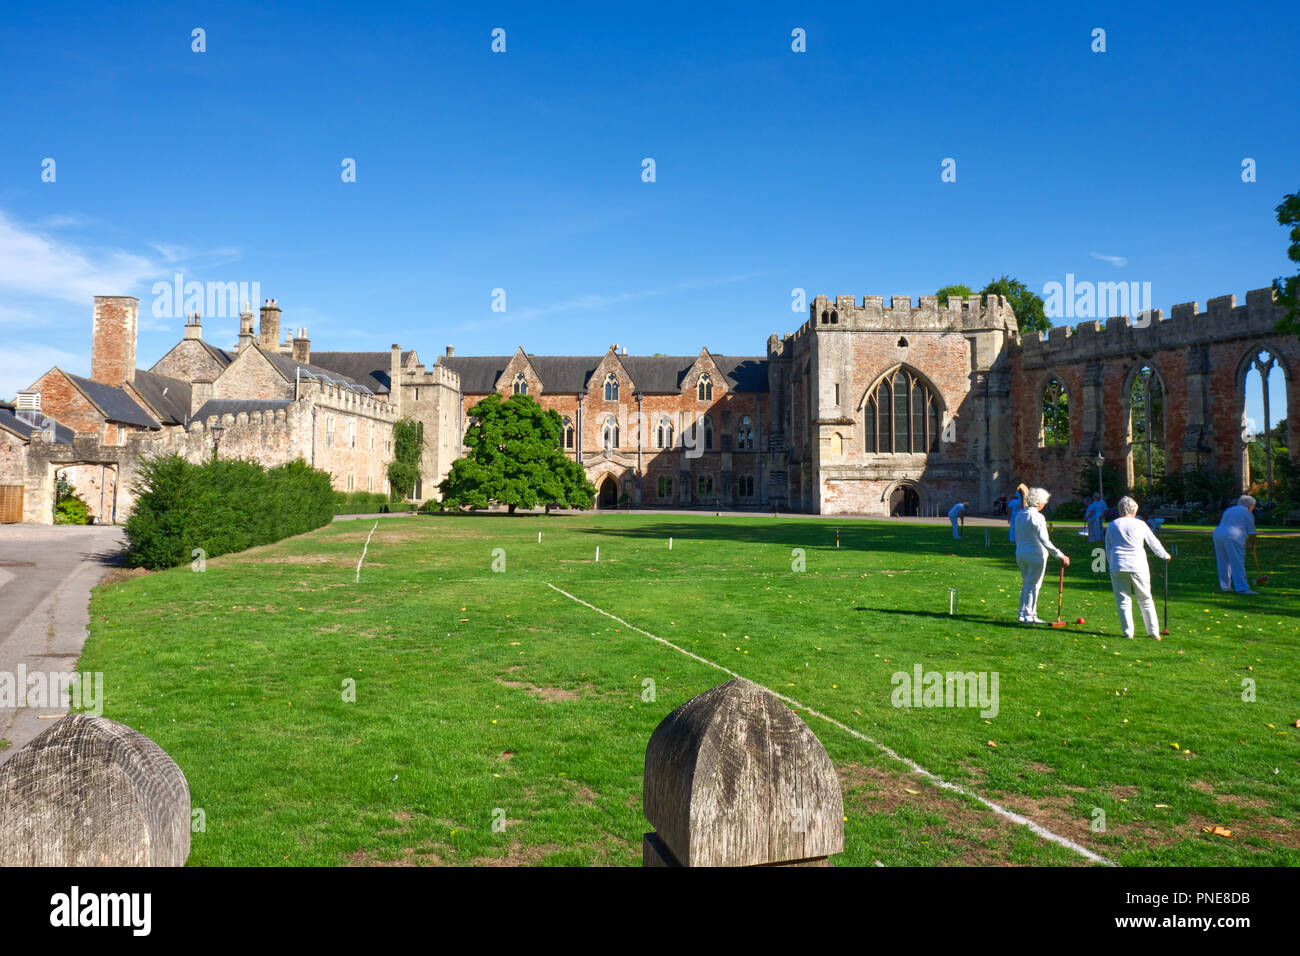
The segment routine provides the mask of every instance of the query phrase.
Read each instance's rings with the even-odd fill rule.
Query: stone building
[[[1073,495],[1081,472],[1100,454],[1132,483],[1147,470],[1209,467],[1234,474],[1244,489],[1250,478],[1244,432],[1246,375],[1258,367],[1287,381],[1287,409],[1272,409],[1272,420],[1298,420],[1293,375],[1300,366],[1300,341],[1273,332],[1281,313],[1270,288],[1248,292],[1244,306],[1227,296],[1134,320],[1123,317],[1021,336],[1009,304],[999,295],[938,302],[935,297],[817,297],[803,326],[783,337],[770,335],[763,355],[630,356],[615,344],[600,356],[543,356],[517,348],[511,356],[457,356],[451,347],[427,368],[414,350],[313,353],[305,328],[281,335],[281,310],[273,299],[262,305],[257,329],[247,305],[231,350],[207,343],[198,316],[190,317],[182,339],[147,370],[136,367],[136,299],[96,296],[90,378],[53,368],[0,411],[0,520],[49,521],[56,475],[69,477],[100,520],[121,521],[130,509],[133,474],[147,454],[172,450],[196,461],[214,453],[275,465],[299,457],[331,473],[335,489],[385,491],[395,420],[413,417],[425,426],[419,498],[431,497],[462,449],[471,407],[488,394],[528,394],[562,417],[564,451],[583,466],[598,492],[598,506],[776,508],[818,514],[940,514],[958,499],[985,513],[1020,481],[1044,486],[1058,498]]]

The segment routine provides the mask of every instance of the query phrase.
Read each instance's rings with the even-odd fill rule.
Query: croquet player
[[[1108,525],[1105,535],[1105,551],[1122,631],[1125,638],[1134,638],[1134,623],[1132,613],[1132,602],[1136,599],[1147,635],[1159,641],[1160,627],[1155,604],[1151,591],[1150,575],[1145,548],[1149,548],[1154,555],[1166,561],[1172,560],[1147,523],[1137,518],[1138,505],[1132,497],[1124,496],[1117,503],[1119,517]]]
[[[1248,495],[1242,495],[1237,504],[1226,509],[1212,535],[1216,559],[1220,591],[1234,590],[1247,595],[1259,593],[1251,589],[1245,570],[1244,557],[1246,546],[1254,547],[1256,530],[1253,513],[1257,500]]]
[[[963,518],[967,507],[967,503],[959,501],[952,507],[948,513],[952,525],[953,535],[954,538],[960,538],[959,527],[959,520]]]
[[[1103,516],[1109,508],[1099,492],[1093,494],[1092,500],[1085,511],[1085,520],[1087,524],[1089,542],[1095,543],[1103,541],[1103,533],[1102,522]],[[1120,510],[1121,516],[1124,511]]]
[[[1027,498],[1029,490],[1026,485],[1022,483],[1017,486],[1016,494],[1011,499],[1008,505],[1009,531],[1009,541],[1014,544],[1016,540],[1015,532],[1017,515],[1027,506]]]
[[[1051,542],[1042,511],[1051,497],[1045,489],[1036,487],[1028,490],[1026,497],[1027,507],[1017,514],[1015,526],[1016,559],[1022,575],[1019,618],[1022,623],[1046,623],[1039,618],[1036,611],[1038,596],[1043,579],[1049,554],[1060,559],[1063,565],[1069,567],[1070,559]]]

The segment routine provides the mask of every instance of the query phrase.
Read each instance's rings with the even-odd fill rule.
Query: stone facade
[[[1267,350],[1290,386],[1300,365],[1300,342],[1273,332],[1281,313],[1270,288],[1248,292],[1244,306],[1228,295],[1136,321],[1122,318],[1020,336],[1010,305],[999,296],[950,300],[840,296],[813,300],[807,321],[790,335],[769,337],[764,355],[629,356],[616,345],[597,356],[542,356],[518,349],[510,356],[456,356],[452,348],[427,367],[414,351],[313,353],[304,328],[281,336],[281,308],[267,299],[255,333],[251,308],[245,306],[232,350],[205,343],[198,315],[190,316],[183,338],[147,372],[135,368],[136,299],[95,297],[91,380],[54,368],[33,383],[43,410],[63,431],[0,430],[0,485],[24,485],[26,520],[48,520],[56,473],[68,473],[100,520],[124,520],[137,465],[149,454],[174,451],[196,461],[211,455],[219,435],[222,457],[249,457],[271,466],[299,458],[329,471],[338,490],[386,491],[394,422],[406,416],[424,423],[421,498],[431,497],[462,450],[471,407],[486,395],[524,392],[559,414],[565,425],[564,447],[598,489],[598,506],[770,508],[825,514],[942,514],[958,499],[983,513],[1021,481],[1045,487],[1059,499],[1074,494],[1080,472],[1099,452],[1134,478],[1131,394],[1135,375],[1150,374],[1163,386],[1163,430],[1156,440],[1169,471],[1207,465],[1247,480],[1243,427],[1246,377],[1252,358]],[[1068,405],[1068,434],[1044,438],[1044,390],[1059,381]],[[1272,419],[1300,419],[1296,390],[1288,387],[1287,409],[1273,409]]]

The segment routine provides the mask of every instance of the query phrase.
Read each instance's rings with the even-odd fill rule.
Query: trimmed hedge
[[[388,501],[387,496],[382,493],[362,491],[345,492],[336,490],[333,494],[333,508],[335,514],[356,514],[379,513],[383,512]]]
[[[234,460],[192,464],[175,454],[146,461],[135,486],[136,506],[124,529],[128,540],[126,559],[129,566],[162,569],[190,562],[197,547],[212,557],[273,542],[329,524],[333,516],[333,494],[328,473],[314,469],[301,460],[268,469],[252,461]]]

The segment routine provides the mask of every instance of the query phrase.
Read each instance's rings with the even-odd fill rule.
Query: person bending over
[[[1017,514],[1015,527],[1016,559],[1022,575],[1019,620],[1023,623],[1045,624],[1037,615],[1037,601],[1049,554],[1060,559],[1064,567],[1069,567],[1070,559],[1051,542],[1042,512],[1051,497],[1045,489],[1038,487],[1027,490],[1027,507]]]

